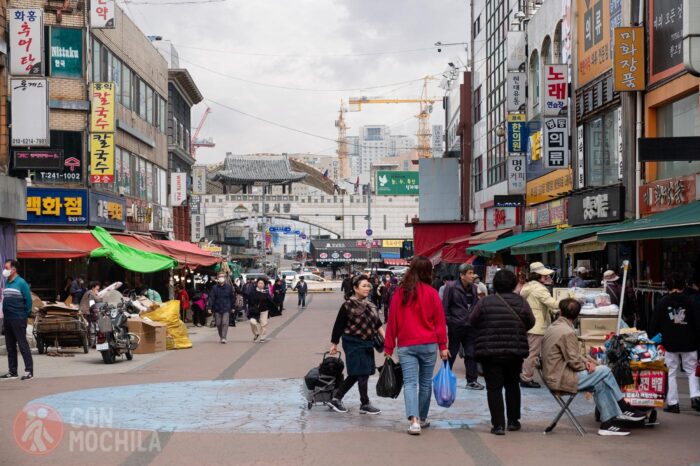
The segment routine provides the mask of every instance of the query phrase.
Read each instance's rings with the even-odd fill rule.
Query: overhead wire
[[[216,49],[178,44],[172,44],[178,48],[189,49],[203,51],[226,54],[248,56],[255,56],[281,58],[312,58],[335,57],[343,57],[341,58],[353,57],[391,55],[429,51],[434,51],[436,47],[429,47],[388,51],[367,52],[349,53],[334,53],[312,54],[286,54],[258,52],[247,52],[231,50]]]

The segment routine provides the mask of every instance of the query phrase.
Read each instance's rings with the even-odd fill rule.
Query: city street
[[[556,412],[556,403],[544,389],[523,392],[523,430],[499,438],[490,434],[485,393],[464,390],[464,365],[456,367],[460,385],[456,403],[450,408],[431,407],[432,426],[417,437],[406,435],[402,396],[395,400],[373,397],[376,376],[370,380],[370,397],[383,411],[379,416],[359,415],[356,388],[346,396],[347,414],[339,414],[319,405],[308,411],[301,387],[302,378],[311,366],[317,365],[326,349],[340,299],[340,293],[311,294],[307,309],[297,310],[294,294],[288,297],[285,315],[270,320],[270,341],[256,345],[245,321],[230,329],[228,344],[221,345],[213,328],[190,328],[193,349],[135,356],[134,361],[121,361],[106,367],[96,352],[68,357],[35,356],[35,378],[30,381],[8,380],[0,383],[0,464],[9,464],[273,464],[278,465],[355,464],[453,464],[458,465],[541,464],[556,457],[560,464],[630,464],[683,465],[700,463],[697,435],[698,415],[689,409],[686,380],[681,381],[681,415],[659,414],[660,426],[636,430],[626,438],[604,438],[596,435],[592,401],[579,396],[574,409],[589,434],[581,439],[567,420],[562,420],[554,432],[546,437],[541,433]],[[23,426],[13,428],[13,420],[27,403],[47,404],[63,421],[62,438],[45,441],[52,446],[44,457],[21,451],[14,435],[22,436]],[[3,356],[0,368],[4,373],[7,362]]]

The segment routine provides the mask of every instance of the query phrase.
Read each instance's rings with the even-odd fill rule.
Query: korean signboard
[[[419,173],[415,171],[380,171],[376,172],[375,178],[376,180],[376,195],[419,195]]]
[[[200,166],[196,165],[192,167],[192,194],[197,195],[202,195],[206,194],[206,177],[207,171],[206,166]]]
[[[89,209],[89,224],[93,226],[100,226],[108,228],[123,230],[126,228],[126,204],[124,199],[119,197],[92,191],[89,196],[90,200]]]
[[[577,188],[581,188],[585,187],[585,166],[584,143],[584,125],[577,126]]]
[[[92,132],[115,132],[115,85],[111,82],[104,83],[92,83],[91,121],[90,126]]]
[[[197,215],[191,215],[191,241],[196,243],[200,241],[201,238],[205,237],[205,230],[204,215],[199,214]]]
[[[400,240],[382,240],[381,245],[382,247],[387,248],[402,248],[403,246],[404,240],[398,239]]]
[[[526,72],[507,71],[507,93],[506,112],[518,112],[525,111],[526,97]]]
[[[679,72],[684,69],[683,58],[683,0],[657,0],[649,3],[648,10],[648,25],[650,49],[649,54],[649,83],[651,84]]]
[[[202,200],[201,196],[197,195],[191,195],[189,198],[189,209],[191,214],[200,214],[201,212],[200,208]],[[274,231],[271,226],[269,231]]]
[[[127,227],[130,231],[149,232],[149,226],[152,220],[153,212],[152,205],[143,200],[130,198],[125,198],[126,202],[126,215]]]
[[[27,147],[48,147],[50,143],[48,97],[49,99],[48,80],[43,78],[33,79],[19,79],[11,78],[10,87],[12,99],[11,104],[12,123],[11,130],[11,145]]]
[[[566,115],[568,107],[568,65],[564,64],[549,64],[544,66],[543,73],[544,87],[543,85],[544,95],[544,116],[553,116]]]
[[[645,89],[644,35],[644,27],[621,27],[614,30],[613,48],[614,52],[613,62],[614,76],[614,91],[641,91]]]
[[[568,141],[569,137],[568,126],[568,118],[564,117],[545,117],[543,122],[544,140],[544,164],[546,168],[563,168],[569,166],[569,152]]]
[[[49,43],[50,51],[50,73],[52,77],[82,78],[83,62],[83,34],[82,29],[74,28],[51,27]]]
[[[92,184],[101,183],[114,183],[114,133],[101,133],[90,133],[90,180]]]
[[[10,56],[10,74],[16,76],[43,75],[43,34],[44,30],[43,23],[43,9],[7,9],[9,24]]]
[[[115,4],[114,0],[90,0],[90,26],[95,29],[104,28],[111,29],[115,28]]]
[[[560,196],[567,193],[573,189],[573,183],[572,170],[568,168],[553,171],[527,183],[527,205],[529,206],[547,201],[554,197]]]
[[[578,194],[572,195],[569,200],[568,207],[568,223],[573,226],[622,221],[624,218],[624,186],[609,186]]]
[[[525,219],[524,230],[532,230],[545,228],[567,224],[568,220],[567,213],[568,207],[568,199],[561,199],[526,208],[524,217]]]
[[[511,155],[507,157],[508,194],[525,194],[526,190],[526,155]]]
[[[61,170],[63,165],[63,151],[59,150],[13,150],[13,169],[30,170],[44,169],[49,170]]]
[[[87,190],[83,189],[41,188],[28,187],[26,204],[27,220],[18,222],[24,224],[59,225],[88,225],[88,197]]]
[[[176,207],[181,206],[185,202],[187,195],[187,174],[183,172],[175,172],[171,174],[171,206]]]
[[[484,227],[485,231],[489,231],[514,227],[517,223],[517,207],[493,207],[485,209],[485,222]]]
[[[690,202],[696,200],[696,175],[687,176],[655,181],[641,186],[639,195],[640,214],[643,216],[671,209]]]
[[[519,153],[526,152],[528,133],[528,129],[526,123],[526,114],[508,114],[507,119],[507,149],[509,153]]]
[[[621,8],[622,0],[577,0],[577,29],[579,38],[577,42],[578,60],[578,85],[582,86],[611,68],[612,62],[612,29],[621,25]]]

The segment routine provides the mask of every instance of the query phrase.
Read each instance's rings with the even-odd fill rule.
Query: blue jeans
[[[622,413],[618,403],[623,397],[618,385],[610,369],[606,366],[598,366],[594,372],[590,374],[586,370],[578,372],[578,387],[579,391],[592,391],[594,395],[594,401],[600,413],[601,421],[605,422],[618,416]]]
[[[427,419],[430,405],[432,390],[432,380],[438,349],[437,343],[399,347],[398,354],[403,374],[405,410],[407,418],[415,417],[423,420]]]

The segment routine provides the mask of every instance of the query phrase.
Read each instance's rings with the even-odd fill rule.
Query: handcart
[[[89,352],[88,333],[88,323],[84,317],[80,314],[79,310],[61,305],[48,305],[39,309],[34,319],[33,334],[35,338],[39,354],[45,353],[49,347],[82,347],[85,354]]]
[[[304,386],[307,402],[307,407],[310,411],[314,405],[322,405],[327,406],[332,399],[335,391],[339,385],[343,382],[344,378],[343,374],[344,366],[341,356],[341,352],[337,352],[337,356],[331,356],[325,352],[320,365],[311,369],[304,378]]]

